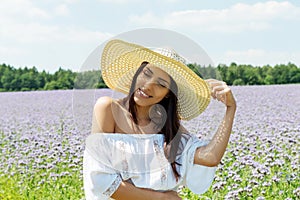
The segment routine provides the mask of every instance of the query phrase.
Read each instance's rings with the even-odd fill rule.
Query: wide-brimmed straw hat
[[[169,49],[165,49],[159,53],[157,52],[136,44],[126,42],[118,39],[114,39],[109,41],[104,47],[101,59],[101,69],[102,77],[108,87],[114,90],[127,94],[129,93],[130,88],[134,74],[140,66],[143,61],[146,61],[162,69],[172,77],[178,86],[178,113],[181,120],[189,120],[196,117],[206,109],[210,101],[210,91],[207,83],[196,74],[188,67],[184,63],[184,59],[175,52]]]

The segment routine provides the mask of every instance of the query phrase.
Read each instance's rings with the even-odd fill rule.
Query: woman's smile
[[[138,95],[139,96],[143,98],[151,98],[154,96],[149,95],[144,91],[140,88],[138,88],[136,92]]]

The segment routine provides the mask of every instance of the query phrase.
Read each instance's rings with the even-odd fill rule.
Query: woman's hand
[[[173,191],[161,192],[146,188],[140,188],[136,187],[132,184],[127,182],[122,182],[118,188],[111,197],[114,199],[119,200],[127,199],[142,200],[181,200],[176,191]]]
[[[142,189],[142,190],[146,191],[145,190],[154,192],[159,193],[159,197],[155,197],[153,196],[154,198],[152,199],[168,200],[183,200],[177,195],[179,194],[175,191],[169,190],[171,191],[161,192],[156,192],[156,191],[149,189],[144,189],[146,188]]]
[[[166,200],[181,200],[181,198],[179,197],[177,192],[175,191],[168,191],[163,193],[163,198],[161,199]]]
[[[223,103],[228,107],[236,107],[236,102],[230,88],[229,88],[225,82],[214,79],[208,79],[206,80],[205,80],[208,84],[211,90],[211,96],[215,99],[222,102]]]

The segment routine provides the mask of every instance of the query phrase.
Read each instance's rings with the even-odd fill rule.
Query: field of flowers
[[[45,91],[0,93],[0,199],[44,199],[84,199],[82,177],[82,158],[85,139],[88,134],[91,123],[91,111],[93,103],[99,96],[108,95],[113,95],[110,90],[103,89],[95,91]],[[206,193],[200,196],[191,193],[188,189],[184,188],[180,191],[183,199],[300,199],[300,165],[299,161],[300,123],[300,85],[274,85],[270,86],[232,86],[238,105],[233,131],[228,148],[222,162],[219,166],[212,186]],[[205,113],[201,115],[196,119],[184,123],[187,128],[204,138],[212,136],[224,112],[224,108],[214,100]]]

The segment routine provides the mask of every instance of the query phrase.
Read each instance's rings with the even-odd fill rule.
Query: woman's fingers
[[[222,88],[219,89],[221,90],[216,90],[215,93],[215,99],[224,103],[226,102],[226,97],[227,89],[225,88],[220,89]]]
[[[227,106],[230,106],[235,105],[235,101],[230,88],[229,88],[225,82],[214,79],[208,79],[206,80],[205,80],[208,84],[211,90],[211,96],[215,99],[222,102]]]
[[[226,89],[227,87],[228,89],[228,87],[225,82],[216,80],[214,79],[208,79],[207,82],[211,90],[211,95],[214,99],[218,99],[218,101],[220,97],[219,96],[224,92],[220,92]]]
[[[212,87],[219,85],[226,85],[226,83],[225,82],[214,79],[207,79],[209,80],[205,80],[211,88]]]

